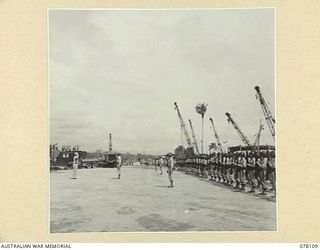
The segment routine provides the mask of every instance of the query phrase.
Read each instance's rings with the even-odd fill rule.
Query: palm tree
[[[207,104],[203,103],[198,103],[200,104],[197,104],[195,108],[197,113],[201,114],[202,120],[202,131],[201,146],[201,154],[203,154],[203,137],[204,121],[204,117],[205,113],[207,110]]]

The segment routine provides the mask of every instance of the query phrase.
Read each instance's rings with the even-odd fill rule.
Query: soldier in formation
[[[191,172],[202,178],[205,178],[225,185],[240,191],[245,191],[249,193],[255,193],[258,188],[262,191],[258,195],[266,195],[266,192],[272,190],[275,194],[271,197],[276,197],[276,183],[275,160],[275,156],[274,152],[244,151],[238,151],[236,152],[231,152],[225,153],[219,152],[208,155],[202,155],[190,157],[184,160],[184,162],[180,164],[189,172]],[[267,190],[267,181],[269,181],[272,189]]]

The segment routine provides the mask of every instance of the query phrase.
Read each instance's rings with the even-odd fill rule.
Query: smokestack
[[[109,152],[113,151],[112,150],[112,135],[110,132],[109,137]]]

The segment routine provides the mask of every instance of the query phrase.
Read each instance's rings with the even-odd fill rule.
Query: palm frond
[[[207,109],[207,104],[203,103],[200,103],[196,105],[195,108],[196,112],[202,115],[203,117],[205,113],[206,113]]]

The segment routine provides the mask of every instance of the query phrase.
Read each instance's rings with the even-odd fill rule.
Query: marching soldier
[[[233,164],[234,180],[235,184],[234,189],[238,189],[240,187],[239,174],[240,176],[239,172],[239,168],[240,170],[238,162],[239,161],[239,157],[237,153],[235,153],[233,159]]]
[[[229,187],[232,183],[231,174],[231,166],[230,161],[231,163],[230,159],[231,160],[230,154],[226,154],[226,170],[227,184]]]
[[[210,180],[213,180],[214,176],[214,172],[213,159],[213,154],[211,154],[210,157],[208,164],[209,164],[210,172]]]
[[[213,159],[212,163],[213,167],[213,179],[216,183],[218,179],[218,168],[217,163],[218,165],[217,155],[215,152],[213,155]]]
[[[217,153],[216,163],[217,171],[217,182],[220,183],[222,179],[221,170],[221,163],[222,159],[221,158],[221,154],[219,153]]]
[[[250,189],[249,193],[255,193],[255,183],[254,181],[255,177],[255,173],[256,161],[254,153],[250,153],[248,157],[247,172],[248,170],[248,181],[251,186],[251,191]]]
[[[240,160],[239,164],[240,170],[239,168],[240,174],[240,186],[241,184],[240,190],[245,190],[246,180],[245,181],[246,173],[247,161],[245,155],[245,153],[241,153],[240,156]]]
[[[258,194],[260,195],[266,195],[266,191],[265,176],[265,172],[267,167],[267,163],[263,156],[261,155],[262,156],[258,157],[256,173],[257,174],[258,186],[261,186],[262,188],[262,192]]]
[[[274,155],[268,155],[267,164],[267,166],[269,174],[269,179],[271,183],[272,187],[273,192],[274,190],[274,195],[271,197],[275,198],[276,196],[276,181],[275,164],[275,157],[272,156]]]
[[[221,166],[222,172],[222,177],[223,181],[222,183],[226,185],[227,185],[228,180],[227,179],[227,157],[225,153],[223,153],[222,156],[222,162]]]
[[[208,157],[206,154],[203,160],[204,168],[204,178],[208,179],[209,174],[208,167]]]

